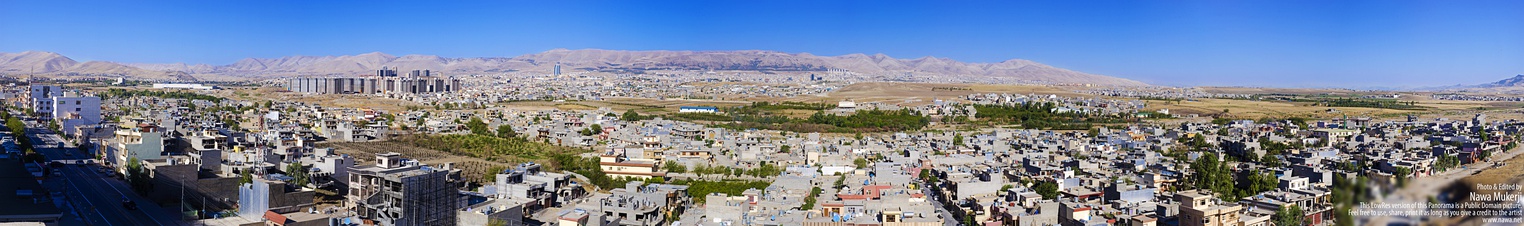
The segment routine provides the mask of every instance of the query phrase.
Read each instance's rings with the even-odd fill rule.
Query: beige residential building
[[[605,174],[613,178],[624,178],[647,179],[654,177],[664,176],[664,173],[658,172],[659,165],[657,161],[648,159],[632,158],[622,151],[615,150],[600,155],[600,166]]]
[[[1179,226],[1235,226],[1239,224],[1240,220],[1238,214],[1243,207],[1236,204],[1223,205],[1217,200],[1209,194],[1198,190],[1179,192],[1175,197],[1180,203]]]

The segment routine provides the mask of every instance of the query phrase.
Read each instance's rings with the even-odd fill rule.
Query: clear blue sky
[[[941,1],[919,2],[858,1],[616,1],[600,2],[564,1],[101,1],[97,2],[0,0],[0,52],[35,50],[58,52],[79,60],[160,63],[174,62],[228,64],[246,57],[268,58],[295,55],[347,55],[378,51],[396,55],[429,54],[448,57],[517,56],[556,48],[638,50],[770,50],[828,55],[881,53],[900,58],[932,56],[975,62],[992,62],[1020,58],[1085,72],[1115,76],[1166,85],[1322,86],[1351,87],[1451,85],[1488,82],[1524,73],[1524,1]]]

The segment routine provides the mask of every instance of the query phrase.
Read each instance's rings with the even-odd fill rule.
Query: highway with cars
[[[84,218],[84,223],[91,225],[125,226],[130,225],[187,225],[184,221],[179,220],[175,211],[166,209],[133,192],[120,175],[100,164],[99,159],[92,159],[90,154],[82,152],[42,125],[32,121],[27,121],[26,139],[31,139],[35,151],[45,156],[47,160],[64,164],[52,168],[60,172],[52,176],[65,179],[61,184],[62,188],[48,188],[63,192],[72,210]]]

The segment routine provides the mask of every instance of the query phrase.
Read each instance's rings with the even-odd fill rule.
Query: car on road
[[[124,196],[122,198],[123,207],[129,210],[136,210],[137,206],[135,202],[131,200]]]

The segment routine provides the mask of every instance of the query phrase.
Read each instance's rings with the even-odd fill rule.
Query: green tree
[[[676,163],[678,162],[668,160],[670,161],[666,161],[663,165],[664,170],[665,170],[671,173],[686,173],[688,168],[684,165]]]
[[[496,133],[497,137],[502,138],[513,138],[517,136],[517,134],[510,125],[504,124],[505,125],[501,125],[497,128]]]
[[[1273,167],[1280,167],[1283,165],[1280,159],[1275,155],[1270,155],[1268,154],[1260,158],[1260,163],[1266,165],[1264,166]]]
[[[1276,226],[1304,226],[1304,217],[1302,209],[1296,205],[1291,205],[1291,206],[1277,210],[1273,218]]]
[[[937,184],[938,182],[938,178],[934,176],[931,172],[931,169],[927,169],[923,168],[919,174],[920,178],[930,184]]]
[[[141,194],[145,194],[152,191],[153,185],[150,180],[147,170],[142,166],[141,161],[135,157],[132,157],[127,164],[127,174],[125,177],[130,187]]]
[[[243,170],[240,174],[241,179],[240,180],[240,185],[247,184],[251,184],[253,181],[253,177],[251,171],[247,170]]]
[[[470,130],[472,134],[482,135],[485,136],[489,136],[493,135],[489,129],[487,124],[483,122],[480,118],[472,117],[467,123],[465,123],[466,127]]]
[[[789,145],[782,145],[781,147],[780,145],[779,152],[782,153],[790,153],[791,149],[791,146]]]
[[[956,146],[963,146],[964,144],[964,137],[960,134],[955,133],[954,137],[953,138],[953,145]]]
[[[1219,163],[1218,156],[1214,153],[1209,152],[1199,157],[1190,165],[1195,184],[1199,188],[1210,190],[1216,193],[1220,199],[1227,201],[1237,201],[1238,195],[1235,191],[1235,187],[1229,164]]]
[[[1405,186],[1408,177],[1411,175],[1412,171],[1409,167],[1396,167],[1393,172],[1393,176],[1396,177],[1396,181],[1399,187]]]
[[[293,178],[291,184],[301,187],[307,186],[310,181],[309,174],[306,167],[299,162],[294,162],[287,165],[284,171]]]
[[[799,210],[809,210],[813,209],[817,201],[817,197],[824,191],[819,187],[813,187],[809,195],[805,197],[804,203],[800,206]]]
[[[1056,183],[1049,181],[1041,181],[1036,184],[1033,189],[1045,199],[1056,199],[1058,196],[1058,187]]]
[[[638,121],[643,119],[641,115],[637,113],[634,109],[629,109],[631,110],[628,110],[622,115],[621,120],[634,122],[632,121]]]
[[[868,167],[869,161],[863,158],[855,158],[853,162],[855,166],[859,169],[863,169]]]
[[[603,133],[603,129],[601,125],[597,124],[593,124],[589,126],[591,131],[594,133],[592,134],[601,134]]]

